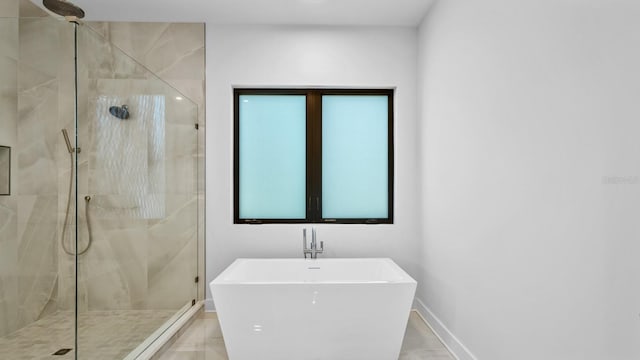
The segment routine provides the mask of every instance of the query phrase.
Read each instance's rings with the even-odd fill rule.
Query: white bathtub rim
[[[328,258],[312,259],[290,258],[238,258],[213,280],[210,282],[210,286],[239,285],[320,285],[327,284],[336,285],[383,284],[387,285],[392,284],[404,284],[411,283],[417,285],[417,281],[413,278],[390,258]],[[310,264],[337,261],[337,262],[362,261],[380,261],[392,266],[399,276],[399,279],[387,280],[306,280],[299,281],[295,280],[280,281],[267,281],[263,280],[259,281],[243,280],[227,280],[229,274],[244,262],[251,261],[269,262],[270,261],[287,262],[289,261],[299,263],[305,262]]]

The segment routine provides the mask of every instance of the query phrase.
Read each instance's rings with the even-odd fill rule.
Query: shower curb
[[[200,301],[190,308],[181,316],[151,344],[134,359],[137,360],[158,360],[184,332],[198,316],[198,315],[204,311],[204,305],[203,301]]]

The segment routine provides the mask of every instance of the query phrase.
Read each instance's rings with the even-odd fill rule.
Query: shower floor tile
[[[228,360],[220,327],[215,313],[202,313],[183,333],[157,360]],[[415,312],[411,312],[400,355],[399,360],[456,360],[454,358],[422,319]]]
[[[120,360],[125,357],[151,334],[177,312],[173,310],[120,310],[118,311],[93,311],[80,314],[78,321],[78,359],[97,360]],[[23,360],[31,360],[50,359],[64,360],[75,359],[73,350],[64,355],[53,355],[56,351],[66,348],[74,349],[74,319],[73,312],[57,312],[0,339],[0,359]]]

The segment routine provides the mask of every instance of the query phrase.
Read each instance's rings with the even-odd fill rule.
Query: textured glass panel
[[[306,215],[305,201],[306,191],[306,97],[302,95],[240,95],[239,132],[239,217],[243,219],[304,219]]]
[[[322,208],[322,218],[388,218],[388,96],[324,95],[322,102],[322,149],[323,162],[322,193],[323,197]]]
[[[107,209],[136,218],[151,219],[156,218],[161,219],[165,217],[165,197],[166,193],[165,178],[165,97],[158,95],[133,95],[126,97],[114,95],[99,95],[96,100],[95,117],[95,139],[93,153],[95,161],[91,162],[89,176],[90,186],[95,200],[93,204],[96,212]],[[131,116],[128,120],[121,120],[110,114],[109,109],[114,104],[128,104]],[[113,86],[119,84],[122,89],[134,89],[137,81],[117,80],[102,80],[98,83],[109,83]]]

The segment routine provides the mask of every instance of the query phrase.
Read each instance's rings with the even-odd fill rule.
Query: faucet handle
[[[307,243],[306,228],[304,228],[303,231],[303,249],[305,250],[309,249],[307,247]]]
[[[306,260],[307,256],[307,254],[310,254],[311,249],[308,248],[306,233],[306,228],[304,228],[303,231],[303,256]]]
[[[324,242],[322,241],[320,241],[320,247],[319,251],[323,251],[324,246],[323,245]]]

